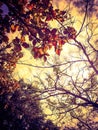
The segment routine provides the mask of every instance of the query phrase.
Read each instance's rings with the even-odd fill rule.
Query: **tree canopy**
[[[40,113],[42,114],[41,119],[36,120],[42,122],[37,124],[39,124],[40,129],[46,129],[55,130],[60,128],[53,125],[51,121],[44,122],[44,116],[51,116],[56,115],[58,122],[66,118],[70,117],[70,121],[76,118],[77,122],[77,129],[97,129],[98,125],[97,123],[93,121],[93,116],[97,115],[98,107],[98,50],[97,46],[98,42],[93,40],[98,34],[93,32],[98,29],[96,22],[91,21],[89,12],[91,8],[94,4],[88,0],[83,0],[79,3],[74,1],[74,4],[79,6],[79,4],[83,3],[83,10],[84,16],[82,21],[79,30],[76,30],[72,21],[72,17],[70,13],[67,9],[63,10],[56,9],[53,7],[52,0],[0,0],[0,63],[0,93],[1,103],[3,103],[2,98],[7,101],[3,105],[3,109],[6,109],[8,104],[12,106],[11,111],[15,111],[18,117],[17,108],[17,104],[15,107],[14,98],[14,94],[19,93],[17,97],[22,94],[25,97],[24,93],[27,93],[25,100],[28,107],[26,109],[20,98],[16,98],[17,102],[21,102],[21,106],[19,107],[27,117],[30,118],[29,109],[27,112],[27,109],[30,105],[30,109],[33,113],[31,106],[32,106],[31,102],[35,103],[34,109],[36,106],[36,118],[39,118]],[[34,86],[30,89],[33,94],[32,89],[36,89],[34,95],[29,93],[29,87],[26,88],[26,92],[21,88],[27,85],[21,85],[20,81],[18,81],[11,76],[16,67],[17,62],[21,59],[24,55],[22,51],[24,48],[30,51],[35,60],[41,59],[50,66],[34,66],[27,63],[25,65],[33,67],[41,68],[45,69],[50,68],[51,72],[50,74],[46,73],[46,78],[45,82],[40,76],[36,77],[38,82],[42,87],[37,90]],[[62,63],[55,58],[53,65],[48,62],[48,58],[51,57],[51,53],[49,53],[49,50],[54,49],[54,53],[60,58],[64,46],[69,45],[72,49],[77,48],[78,52],[74,55],[68,54],[69,56],[68,58],[66,54],[64,54],[64,62]],[[49,115],[48,114],[44,115],[42,111],[38,108],[39,104],[43,103],[43,99],[45,101],[46,105],[53,113]],[[51,27],[50,24],[52,21],[56,21],[58,23],[58,27]],[[9,103],[9,96],[6,99],[4,95],[8,95],[13,94],[12,95]],[[35,126],[30,124],[29,122],[30,127],[27,128],[28,130]],[[82,31],[84,40],[80,39]],[[15,34],[15,36],[11,38],[11,34]],[[71,128],[64,126],[66,130]],[[33,101],[29,98],[33,96]],[[26,123],[26,118],[22,121]],[[39,85],[37,83],[36,87]],[[86,112],[88,108],[88,113]],[[39,129],[38,127],[34,129]]]

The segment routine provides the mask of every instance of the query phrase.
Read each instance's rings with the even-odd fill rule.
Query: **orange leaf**
[[[45,54],[44,53],[43,48],[39,48],[39,50],[38,50],[41,55]]]
[[[59,45],[64,45],[65,43],[65,41],[61,39],[59,39]]]
[[[56,49],[55,51],[57,55],[60,55],[61,51],[61,49]]]
[[[45,47],[43,49],[44,53],[48,51],[47,50],[49,49],[49,46],[45,45]]]
[[[16,25],[16,30],[19,30],[19,25]]]
[[[48,45],[49,49],[51,49],[53,45],[50,41]]]
[[[23,36],[22,35],[20,41],[23,42],[25,42],[25,37]]]
[[[59,36],[58,34],[54,35],[53,34],[53,39],[56,40],[58,40]]]
[[[16,27],[13,23],[11,26],[11,31],[14,32],[16,31]]]
[[[28,10],[31,11],[32,11],[32,10],[34,6],[33,4],[28,4],[27,7]]]

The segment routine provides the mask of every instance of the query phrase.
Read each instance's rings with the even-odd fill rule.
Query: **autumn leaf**
[[[52,46],[52,42],[50,42],[48,43],[49,51],[51,49],[53,45]]]
[[[48,45],[45,45],[43,49],[44,53],[46,53],[48,51],[49,47]]]
[[[55,46],[57,46],[57,41],[53,40],[55,41],[52,41],[52,45]]]
[[[62,50],[57,48],[55,51],[57,55],[60,55],[61,51]]]
[[[23,36],[22,35],[20,40],[22,43],[25,42],[25,37]]]
[[[47,61],[47,57],[45,55],[44,57],[44,61],[46,62]]]
[[[45,54],[44,53],[43,48],[40,47],[38,50],[38,51],[40,54],[41,55]]]
[[[38,47],[33,47],[32,49],[32,53],[35,59],[39,57],[38,49],[39,51]]]
[[[14,32],[16,31],[16,28],[14,24],[12,24],[11,27],[11,31]]]
[[[52,18],[51,16],[47,16],[45,21],[49,21],[53,19]]]
[[[29,48],[29,44],[28,44],[25,42],[23,42],[22,45],[24,48]]]
[[[56,16],[56,11],[54,10],[53,9],[52,14],[53,18],[57,17]]]
[[[54,41],[58,40],[59,38],[59,34],[54,35],[52,36]]]
[[[61,45],[61,46],[65,44],[65,41],[61,39],[59,39],[59,45]]]
[[[32,11],[32,10],[34,6],[33,4],[28,4],[27,7],[28,10],[31,11]]]

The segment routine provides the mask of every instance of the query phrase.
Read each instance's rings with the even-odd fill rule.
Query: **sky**
[[[37,81],[38,81],[37,77],[40,75],[41,78],[44,83],[45,83],[46,79],[46,73],[51,74],[49,75],[53,74],[53,70],[54,69],[50,68],[45,69],[44,66],[49,66],[49,64],[55,64],[56,62],[60,63],[64,63],[65,61],[65,59],[70,60],[75,60],[76,55],[77,57],[81,55],[82,59],[86,57],[82,57],[81,52],[77,47],[70,45],[73,44],[73,41],[70,42],[72,43],[70,44],[65,44],[62,51],[60,56],[55,55],[53,48],[51,49],[49,53],[51,54],[49,58],[48,56],[48,62],[45,63],[43,60],[37,59],[37,60],[33,58],[30,52],[30,50],[23,49],[22,52],[23,50],[24,57],[20,59],[19,64],[18,62],[15,70],[13,73],[13,77],[17,79],[18,80],[22,78],[25,82],[30,83],[31,83],[36,86]],[[58,8],[61,10],[65,10],[65,9],[70,13],[72,17],[72,21],[65,21],[65,24],[69,22],[77,31],[77,33],[78,33],[81,27],[81,25],[85,16],[85,0],[53,0],[53,6],[54,8]],[[93,30],[94,30],[92,40],[91,38],[91,42],[96,49],[98,48],[98,41],[97,37],[98,27],[98,18],[97,20],[98,15],[98,11],[97,7],[98,5],[98,1],[96,0],[90,0],[89,7],[88,11],[89,10],[87,15],[91,17],[86,17],[85,21],[84,26],[81,33],[80,34],[77,38],[79,40],[84,44],[86,43],[87,35],[86,27],[88,23],[89,29],[88,34],[91,35],[92,31]],[[78,70],[79,69],[83,68],[83,64],[77,64],[78,67],[77,68],[74,66],[72,67],[70,72],[68,73],[75,75],[75,74]],[[52,21],[48,24],[52,27],[58,27],[58,23],[56,21]],[[85,79],[86,78],[89,76],[89,70],[86,70],[86,71],[80,74],[80,76],[83,75]],[[43,105],[44,112],[50,114],[51,114],[51,110],[49,108],[45,108],[45,110]],[[9,37],[14,38],[16,35],[16,33],[11,34],[10,32]],[[21,62],[30,64],[31,66],[31,63],[33,67],[25,65],[22,65]],[[36,66],[41,66],[42,68],[38,67],[40,68],[34,67]],[[17,31],[17,35],[20,36],[20,35]],[[28,43],[28,38],[26,38],[26,39]],[[51,117],[54,119],[55,119],[55,117]],[[73,125],[75,124],[74,122]],[[5,8],[4,6],[3,8]]]
[[[72,23],[73,21],[72,26],[77,30],[77,34],[78,33],[81,27],[81,22],[82,24],[85,14],[85,12],[83,12],[84,8],[85,2],[82,2],[85,0],[77,0],[79,1],[75,0],[71,1],[72,0],[53,0],[53,4],[54,8],[59,8],[61,10],[67,9],[71,14],[72,18]],[[17,64],[17,66],[16,70],[15,70],[13,75],[16,75],[14,76],[18,78],[16,79],[23,77],[24,80],[27,80],[30,82],[29,80],[31,80],[32,82],[32,78],[33,78],[31,74],[33,73],[35,76],[37,71],[37,68],[33,68],[25,66],[24,67],[21,65]],[[96,28],[98,21],[96,17],[97,15],[97,10],[95,14],[95,12],[89,12],[92,13],[91,17],[86,19],[84,24],[86,27],[86,24],[90,21],[91,21],[89,26],[92,26],[93,23],[93,25],[95,37],[94,36],[91,40],[95,47],[97,48],[98,46],[98,44],[95,44],[96,41],[97,43],[96,34],[98,32],[98,28]],[[27,50],[23,49],[24,57],[20,60],[23,61],[30,63],[28,64],[38,65],[39,65],[39,64],[43,66],[44,62],[39,60],[34,59],[30,53],[29,50]],[[78,55],[76,54],[80,51],[75,47],[73,49],[73,47],[67,44],[64,47],[60,57],[58,58],[62,60],[64,58],[62,58],[65,53],[66,53],[67,58],[68,57],[70,57],[69,54],[72,55]],[[86,38],[86,33],[87,33],[85,29],[85,27],[82,31],[82,33],[78,36],[78,40],[79,38],[83,44],[84,43],[87,37]],[[55,21],[53,21],[49,23],[51,27],[58,27],[58,23]],[[55,54],[53,49],[49,52],[51,53],[51,57],[48,58],[50,59],[48,59],[51,64],[52,60],[52,56],[53,58]],[[43,71],[41,68],[39,73],[37,74],[42,73],[43,76]],[[13,37],[17,34],[13,35],[15,34],[11,35]],[[31,76],[25,76],[29,74]],[[91,4],[93,3],[92,0],[91,0]],[[96,6],[93,7],[91,6],[93,8],[96,8]],[[50,72],[50,70],[46,70],[49,72]],[[26,79],[26,77],[29,77],[29,79],[28,78]],[[20,68],[21,68],[23,69],[19,69]],[[93,10],[95,9],[91,9]],[[18,33],[17,35],[19,35]],[[19,70],[19,72],[17,71]],[[27,40],[28,42],[28,39]],[[18,75],[17,73],[18,72]]]

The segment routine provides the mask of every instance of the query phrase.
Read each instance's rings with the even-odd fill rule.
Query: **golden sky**
[[[64,59],[74,60],[76,56],[80,56],[81,54],[80,50],[75,46],[73,48],[73,46],[69,44],[65,44],[61,53],[61,56],[57,56],[54,52],[54,49],[52,48],[49,53],[50,53],[50,56],[48,58],[48,62],[44,63],[44,61],[40,59],[39,60],[34,59],[29,50],[23,49],[24,57],[18,62],[23,62],[32,65],[33,67],[25,65],[19,64],[17,64],[15,71],[14,70],[13,76],[18,80],[22,78],[25,82],[29,83],[36,84],[37,80],[36,76],[37,77],[40,75],[42,81],[45,83],[46,77],[46,73],[54,75],[53,74],[53,70],[54,69],[50,68],[45,69],[44,66],[49,66],[49,63],[53,65],[54,63],[55,65],[55,58],[57,62],[63,63],[66,60]],[[68,11],[68,13],[70,13],[72,17],[72,21],[69,21],[73,27],[77,30],[77,34],[78,33],[81,27],[81,25],[85,16],[85,12],[83,12],[84,6],[80,4],[82,3],[77,3],[76,0],[73,0],[73,2],[69,2],[72,0],[53,0],[53,4],[54,8],[59,8],[60,10],[64,10],[64,9]],[[87,33],[89,34],[89,37],[92,33],[92,29],[93,31],[93,36],[90,43],[94,45],[94,47],[98,48],[97,34],[98,32],[98,20],[96,16],[97,16],[97,9],[95,14],[93,11],[89,13],[91,13],[91,17],[86,17],[85,22],[83,26],[83,28],[80,34],[77,38],[77,39],[81,41],[81,43],[85,44],[86,42],[87,36],[88,38]],[[69,72],[71,75],[75,75],[77,71],[83,67],[83,64],[77,63],[78,68],[75,67],[76,65],[72,67],[71,71]],[[57,27],[59,26],[58,22],[54,21],[52,21],[49,23],[51,27]],[[84,78],[86,78],[88,77],[90,72],[88,70],[84,72],[86,73],[82,73],[80,74],[84,76]],[[44,109],[45,105],[43,108],[45,113],[51,114],[51,110],[48,107]],[[42,66],[44,68],[39,68],[35,67],[34,66]],[[9,34],[13,37],[17,35],[15,34]],[[87,29],[86,27],[88,23],[88,30],[85,29]],[[55,119],[55,115],[51,118]],[[26,40],[28,41],[28,37]],[[94,1],[97,2],[97,1],[98,0]],[[16,34],[18,35],[19,35],[18,33]],[[73,41],[70,42],[73,43]],[[76,121],[77,120],[73,121],[76,122]],[[72,124],[75,125],[75,123]],[[66,24],[66,21],[65,22]],[[84,111],[85,113],[85,110]]]
[[[72,18],[72,23],[73,21],[72,26],[77,30],[77,34],[78,33],[81,27],[81,23],[83,22],[83,17],[84,19],[85,12],[80,13],[80,7],[79,9],[72,4],[77,1],[73,0],[73,2],[68,2],[71,0],[67,1],[69,0],[53,0],[53,4],[54,8],[58,8],[62,10],[66,9],[71,14]],[[97,41],[96,37],[98,30],[97,25],[98,21],[96,17],[95,12],[90,18],[86,18],[84,25],[84,27],[82,31],[78,37],[77,39],[81,40],[81,41],[84,45],[86,38],[87,40],[87,36],[86,33],[87,35],[86,29],[85,27],[88,22],[89,22],[89,26],[91,26],[94,30],[94,35],[91,40],[91,43],[94,44],[95,47],[98,47],[98,43],[96,44],[95,45],[95,41]],[[32,76],[33,78],[32,74],[35,74],[36,76],[36,73],[41,74],[42,72],[42,76],[44,70],[40,69],[40,72],[36,72],[37,68],[34,68],[21,65],[17,64],[17,67],[14,73],[14,74],[17,79],[22,77],[23,79],[27,81],[28,80],[32,81]],[[43,67],[44,63],[43,61],[34,59],[30,53],[30,51],[25,49],[23,49],[24,57],[20,60],[23,61],[29,64],[38,65],[42,65]],[[64,59],[64,55],[66,52],[66,57],[69,57],[70,59],[70,55],[77,55],[79,51],[77,47],[74,47],[74,48],[68,44],[66,44],[63,48],[63,50],[60,57],[58,58],[62,61],[63,57]],[[49,23],[51,27],[57,27],[59,26],[58,22],[57,22],[54,20]],[[51,54],[49,58],[48,57],[49,62],[53,62],[50,60],[54,58],[52,57],[55,57],[55,54],[53,48],[50,52]],[[16,34],[10,34],[11,36],[11,38],[15,36],[16,36]],[[91,32],[89,30],[89,36]],[[28,41],[28,37],[26,40]],[[19,34],[17,33],[18,36]],[[47,65],[46,62],[45,64]],[[28,78],[29,76],[29,80]],[[81,7],[82,9],[82,6]],[[49,71],[50,73],[50,70]]]

